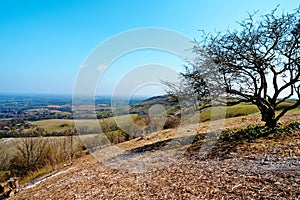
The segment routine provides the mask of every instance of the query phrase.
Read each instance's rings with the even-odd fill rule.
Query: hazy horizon
[[[0,92],[0,97],[3,96],[25,96],[30,97],[34,96],[49,97],[49,96],[53,97],[57,97],[61,96],[66,97],[73,98],[73,94],[72,93],[66,94],[68,93],[30,93],[22,92],[24,93],[12,92]],[[101,95],[96,95],[92,97],[96,99],[99,98],[126,98],[127,100],[128,96],[126,95],[118,95],[112,96],[108,94],[105,94]],[[144,99],[161,96],[167,95],[168,94],[164,94],[160,95],[153,95],[155,96],[147,95],[136,95],[130,96],[130,98],[139,99]],[[84,95],[77,95],[76,98],[81,98],[79,97],[85,98],[83,97],[87,97],[91,98],[89,96],[82,94]]]

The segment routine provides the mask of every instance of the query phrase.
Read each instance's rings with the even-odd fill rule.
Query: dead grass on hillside
[[[81,158],[75,165],[73,170],[47,180],[34,187],[19,193],[14,199],[300,199],[300,130],[296,131],[291,134],[274,135],[258,138],[252,141],[243,141],[237,144],[222,157],[222,149],[217,149],[215,156],[205,159],[199,159],[197,152],[187,152],[190,156],[176,156],[172,150],[184,150],[176,147],[164,150],[164,146],[174,138],[191,137],[196,134],[205,133],[209,127],[209,123],[203,123],[199,125],[192,125],[185,127],[178,132],[174,130],[166,130],[141,137],[118,145],[125,152],[112,158],[108,162],[100,161],[88,161]],[[259,116],[254,116],[244,119],[240,117],[225,120],[225,128],[233,128],[244,127],[259,122]],[[300,112],[291,112],[282,119],[281,123],[292,121],[300,121]]]
[[[129,167],[134,167],[129,163],[124,161],[121,165],[115,166],[108,166],[100,162],[83,164],[71,172],[50,179],[31,189],[24,191],[17,195],[16,199],[123,199],[213,199],[241,199],[295,199],[299,198],[300,192],[300,165],[299,163],[300,153],[295,154],[291,157],[278,157],[275,155],[264,154],[254,146],[250,145],[239,149],[241,156],[236,154],[229,158],[223,160],[215,159],[199,160],[194,157],[186,158],[174,158],[173,162],[167,164],[163,166],[156,166],[152,165],[151,171],[137,172],[133,173]],[[148,152],[136,155],[137,160],[142,155],[147,158],[164,159],[159,161],[160,164],[166,161],[166,155],[163,156],[157,152]],[[288,142],[281,143],[281,148],[288,148]],[[246,155],[249,151],[253,151],[254,156],[250,157]],[[147,163],[153,162],[156,160],[150,159]]]

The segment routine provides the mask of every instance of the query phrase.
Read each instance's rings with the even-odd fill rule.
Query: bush
[[[63,123],[58,126],[62,128],[66,127],[68,127],[72,126],[68,123]]]
[[[101,119],[100,123],[102,130],[105,133],[114,131],[119,130],[119,128],[117,124],[113,118],[110,119],[102,120]]]
[[[115,144],[124,142],[129,140],[133,138],[133,137],[129,135],[129,134],[121,130],[116,130],[118,131],[108,132],[110,133],[105,133],[105,134],[110,141],[111,143]]]
[[[164,129],[175,128],[179,126],[180,124],[180,119],[178,118],[168,116],[166,119],[165,123],[163,127]]]

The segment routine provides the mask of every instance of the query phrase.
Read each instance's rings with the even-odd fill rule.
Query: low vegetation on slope
[[[48,199],[72,198],[89,199],[149,199],[153,198],[164,199],[195,199],[200,197],[207,199],[220,199],[224,198],[233,199],[243,198],[260,199],[296,199],[300,197],[299,172],[300,168],[299,161],[300,130],[299,123],[289,123],[271,130],[257,125],[243,128],[224,130],[217,144],[209,156],[199,159],[199,152],[197,148],[203,138],[201,134],[195,137],[195,141],[183,157],[168,155],[170,151],[163,151],[155,150],[159,142],[151,143],[153,137],[157,137],[161,142],[165,140],[160,133],[141,140],[134,140],[127,142],[132,144],[133,149],[128,149],[123,156],[119,154],[118,159],[108,164],[104,162],[84,162],[85,164],[74,165],[71,171],[47,180],[36,186],[17,194],[16,199]],[[143,145],[148,148],[138,152],[143,146],[136,148],[135,143],[144,143],[149,145]],[[133,168],[138,168],[139,172],[131,173]],[[127,156],[127,152],[134,152]]]
[[[279,157],[279,151],[289,151],[289,156],[294,156],[294,154],[298,154],[300,142],[299,138],[300,124],[299,122],[291,122],[291,123],[273,128],[268,127],[254,124],[255,125],[250,125],[244,128],[231,129],[223,130],[220,134],[208,133],[213,137],[217,137],[217,143],[212,152],[207,155],[207,157],[212,158],[216,158],[221,159],[230,158],[234,154],[238,153],[239,149],[244,148],[250,144],[256,144],[256,146],[263,146],[267,149],[269,145],[264,145],[267,140],[269,144],[272,147],[270,144],[278,143],[279,144],[284,141],[286,142],[290,142],[290,145],[294,147],[290,149],[277,149],[274,153]],[[206,134],[202,134],[195,135],[194,141],[188,149],[189,152],[198,152],[206,138]],[[261,142],[263,144],[257,144]],[[290,153],[293,151],[295,153]]]

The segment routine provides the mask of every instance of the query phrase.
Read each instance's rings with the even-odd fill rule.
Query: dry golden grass
[[[181,129],[173,129],[160,131],[117,145],[124,150],[132,153],[119,160],[114,160],[110,162],[98,161],[90,155],[85,156],[75,161],[72,165],[72,171],[50,178],[38,185],[18,194],[15,199],[154,199],[194,199],[198,198],[209,199],[236,199],[240,198],[247,199],[298,199],[300,194],[300,167],[299,162],[300,130],[291,135],[282,135],[275,138],[271,135],[266,138],[260,138],[253,141],[239,144],[234,150],[230,152],[228,157],[224,159],[215,158],[203,160],[198,159],[197,154],[192,154],[188,156],[174,157],[171,151],[160,149],[134,153],[138,149],[170,139],[187,136],[199,133],[205,133],[209,128],[210,122],[186,126]],[[261,123],[257,114],[246,118],[238,117],[225,120],[223,128],[239,128]],[[280,122],[300,121],[300,112],[295,111],[288,113]]]

